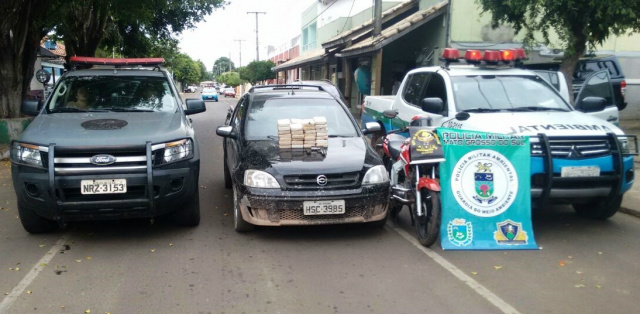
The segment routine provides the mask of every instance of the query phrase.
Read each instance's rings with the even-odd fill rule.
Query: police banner
[[[466,131],[442,128],[437,130],[443,145],[445,160],[440,166],[441,192],[443,210],[441,224],[441,245],[443,249],[468,250],[518,249],[538,249],[534,238],[531,220],[530,169],[530,145],[528,137],[523,136]]]

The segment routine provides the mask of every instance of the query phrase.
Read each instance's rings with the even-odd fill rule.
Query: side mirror
[[[426,98],[421,101],[421,107],[423,111],[430,113],[438,114],[442,114],[442,113],[444,109],[444,105],[443,100],[437,97],[429,97],[431,98]]]
[[[231,126],[219,126],[216,130],[216,134],[219,136],[226,138],[231,138],[235,139],[236,137],[235,133],[233,131],[233,127]]]
[[[206,107],[204,101],[200,99],[187,99],[186,101],[187,109],[185,110],[185,114],[188,115],[194,114],[206,111]]]
[[[39,113],[43,103],[41,100],[24,100],[21,106],[21,112],[26,115],[33,116],[37,116]]]
[[[367,122],[366,124],[365,122],[365,127],[362,131],[364,135],[370,134],[372,133],[379,132],[381,129],[380,124],[376,122]]]
[[[392,119],[396,117],[398,113],[396,110],[388,109],[383,111],[382,114],[384,117]]]
[[[586,97],[577,103],[576,108],[580,111],[585,113],[603,111],[605,108],[607,104],[607,100],[605,98],[599,97]]]

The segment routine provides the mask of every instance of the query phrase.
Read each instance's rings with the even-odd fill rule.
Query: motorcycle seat
[[[406,137],[403,136],[398,134],[389,134],[387,137],[389,141],[388,148],[391,155],[391,159],[395,161],[399,156],[401,152],[401,146],[405,139],[406,141]]]

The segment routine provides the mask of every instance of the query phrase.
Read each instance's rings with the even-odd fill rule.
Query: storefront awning
[[[305,54],[292,59],[286,62],[276,66],[272,68],[272,71],[277,72],[299,67],[306,64],[310,64],[318,62],[322,62],[327,55],[324,49],[319,49],[312,51]]]
[[[381,35],[374,38],[369,38],[362,41],[342,50],[341,52],[336,54],[337,57],[352,57],[372,52],[380,49],[406,34],[430,21],[434,18],[446,12],[449,1],[444,1],[426,9],[419,11],[392,25],[382,30]]]

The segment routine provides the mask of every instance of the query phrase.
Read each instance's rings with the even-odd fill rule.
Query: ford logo
[[[116,162],[116,158],[114,156],[110,155],[102,154],[104,155],[96,155],[92,157],[91,157],[90,161],[92,164],[99,165],[108,165],[112,164]]]
[[[324,175],[319,175],[317,178],[317,184],[321,186],[325,186],[328,182],[328,180],[326,176]]]

